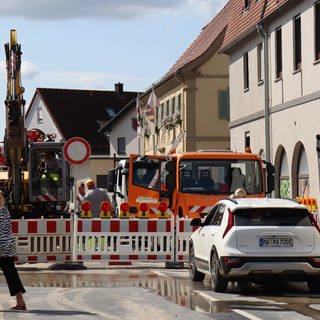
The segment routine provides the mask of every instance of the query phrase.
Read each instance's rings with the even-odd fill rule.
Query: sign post
[[[78,165],[85,163],[89,159],[91,152],[90,143],[89,145],[88,141],[81,137],[73,137],[66,141],[64,148],[64,155],[66,159],[70,164],[70,165],[74,165],[74,175],[73,198],[73,202],[74,214],[70,216],[72,216],[72,228],[73,232],[72,247],[72,263],[76,262],[76,243],[77,235],[76,237],[77,231],[77,219],[75,210],[76,208],[77,184],[78,176]]]

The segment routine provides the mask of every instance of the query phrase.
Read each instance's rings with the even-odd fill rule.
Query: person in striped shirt
[[[16,250],[15,237],[12,231],[11,222],[11,217],[8,208],[6,207],[4,197],[0,192],[0,267],[5,277],[9,289],[10,295],[16,297],[16,304],[9,309],[14,310],[26,310],[26,304],[24,300],[23,294],[26,292],[21,281],[17,270],[15,266],[14,258],[16,254]]]

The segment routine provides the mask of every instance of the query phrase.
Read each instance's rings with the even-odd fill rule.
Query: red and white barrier
[[[17,251],[16,261],[20,263],[37,262],[75,262],[94,261],[121,262],[144,261],[173,262],[183,262],[189,260],[189,239],[194,228],[190,226],[190,219],[177,219],[175,224],[173,215],[170,219],[83,219],[74,216],[70,219],[25,219],[12,221],[12,229],[16,237]]]
[[[12,228],[14,235],[15,233],[17,250],[16,262],[22,263],[33,262],[46,262],[55,261],[60,262],[71,261],[71,220],[67,219],[25,219],[20,220],[12,220]]]
[[[76,237],[76,261],[88,261],[97,260],[125,262],[130,261],[173,261],[174,257],[174,236],[173,219],[100,219],[79,219],[76,217],[77,224]]]
[[[176,251],[175,260],[176,262],[180,262],[189,261],[189,243],[190,237],[193,231],[194,231],[198,228],[197,227],[193,227],[190,225],[191,219],[177,219],[176,224],[176,235],[175,239],[176,243],[175,245]]]

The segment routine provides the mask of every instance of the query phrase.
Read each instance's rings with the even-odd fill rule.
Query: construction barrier
[[[174,261],[174,228],[173,219],[83,219],[79,219],[75,217],[77,229],[76,232],[76,261],[97,261],[97,260],[122,262],[129,261]]]
[[[12,229],[16,239],[17,253],[16,262],[20,263],[37,262],[62,262],[71,261],[72,255],[72,245],[71,247],[72,240],[71,225],[72,221],[69,219],[21,219],[21,220],[12,220]]]
[[[17,251],[16,262],[21,263],[53,262],[62,263],[69,262],[73,263],[94,261],[119,262],[137,261],[178,262],[188,261],[188,240],[191,234],[190,220],[178,220],[176,226],[173,216],[169,219],[96,219],[79,218],[75,215],[68,219],[24,219],[12,221],[12,229],[16,239]],[[177,232],[177,225],[180,231]]]
[[[194,227],[190,225],[190,221],[193,219],[177,219],[176,224],[176,234],[175,238],[176,244],[175,243],[176,252],[175,261],[180,262],[190,261],[189,260],[189,240],[191,235],[193,231],[197,229],[197,227]]]
[[[51,262],[64,263],[74,263],[94,261],[115,262],[131,262],[135,261],[144,262],[150,261],[176,263],[189,262],[189,240],[192,233],[197,228],[190,225],[191,219],[175,219],[172,215],[170,219],[149,219],[133,218],[125,219],[121,218],[115,219],[98,218],[98,219],[79,218],[73,214],[70,219],[24,219],[12,221],[12,229],[16,239],[17,251],[16,262],[21,263]],[[317,211],[312,213],[319,224],[319,215]]]

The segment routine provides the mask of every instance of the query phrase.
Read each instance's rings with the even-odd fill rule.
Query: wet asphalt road
[[[0,275],[0,319],[100,319],[128,320],[161,319],[195,319],[199,320],[218,319],[247,319],[256,320],[263,319],[267,320],[284,319],[296,320],[309,319],[320,319],[320,295],[310,295],[305,284],[289,284],[276,291],[263,289],[258,286],[251,286],[243,291],[236,285],[230,285],[226,294],[218,294],[211,291],[207,278],[203,283],[194,283],[189,280],[188,269],[165,269],[163,264],[145,264],[139,263],[129,266],[110,266],[98,263],[86,265],[88,270],[50,270],[46,264],[23,265],[18,266],[19,272],[27,291],[25,297],[28,307],[27,311],[13,312],[8,310],[10,305],[14,304],[14,299],[9,296],[4,278]]]

